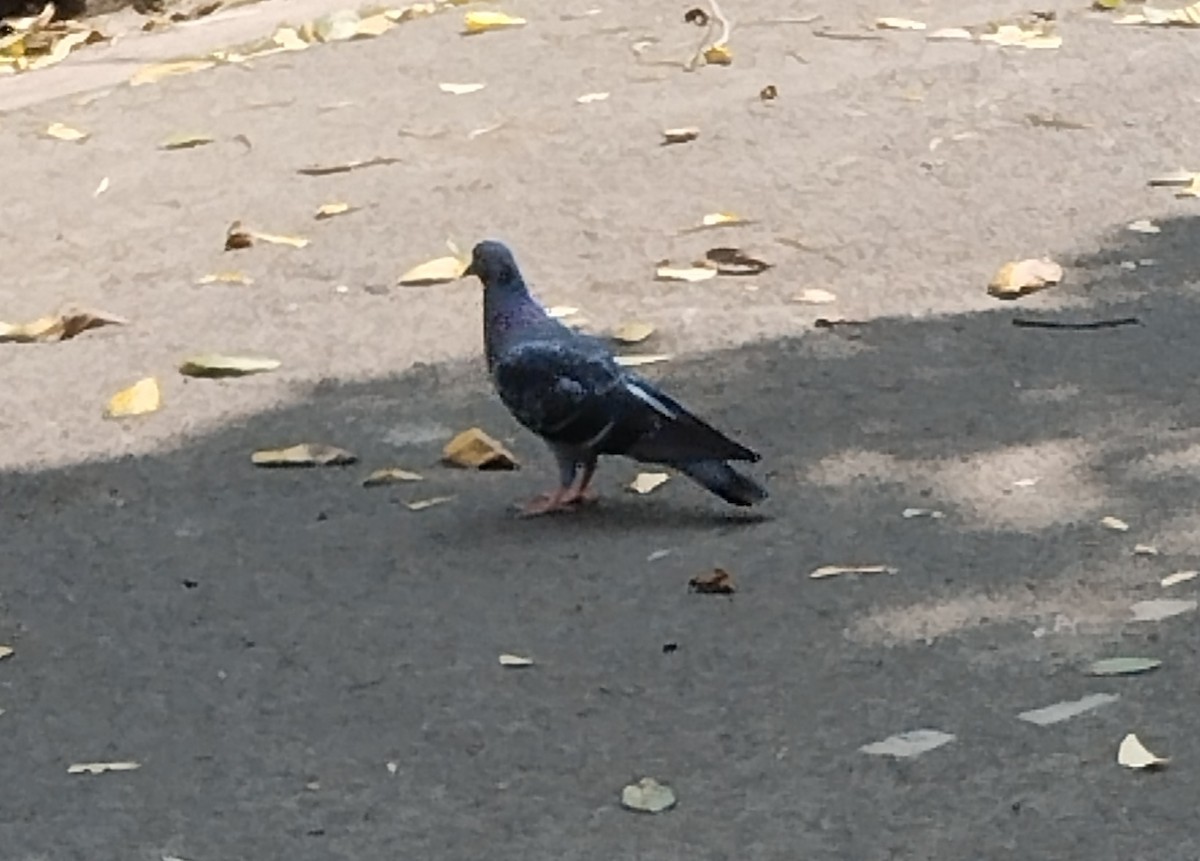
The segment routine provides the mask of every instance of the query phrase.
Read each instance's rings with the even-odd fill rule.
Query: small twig
[[[1113,319],[1084,322],[1063,322],[1015,318],[1011,321],[1014,326],[1022,328],[1035,328],[1069,330],[1092,330],[1114,328],[1129,325],[1140,325],[1141,321],[1137,316]]]

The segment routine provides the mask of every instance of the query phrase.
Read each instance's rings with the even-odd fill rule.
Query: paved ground
[[[686,56],[695,37],[672,4],[525,1],[504,7],[531,20],[526,30],[461,39],[457,13],[409,23],[392,34],[79,100],[38,101],[0,117],[5,182],[0,319],[28,319],[75,300],[133,320],[62,344],[0,348],[1,639],[16,649],[0,666],[0,760],[6,765],[0,832],[3,859],[752,859],[1197,859],[1196,617],[1129,623],[1134,601],[1195,596],[1194,582],[1162,589],[1161,576],[1200,565],[1197,303],[1200,209],[1145,180],[1197,160],[1200,33],[1125,29],[1062,4],[1064,47],[1030,54],[889,33],[874,42],[815,37],[814,27],[856,32],[876,14],[908,14],[942,27],[1024,11],[1021,3],[734,3],[734,66],[689,73],[650,60]],[[482,379],[477,285],[396,288],[404,268],[489,234],[510,240],[547,303],[576,305],[598,327],[637,317],[660,325],[651,349],[676,356],[648,373],[762,452],[773,499],[759,518],[733,515],[679,480],[643,499],[620,492],[635,469],[614,462],[600,476],[609,499],[585,516],[517,522],[506,507],[551,479],[549,458],[507,418]],[[678,286],[652,282],[653,261],[734,242],[777,264],[761,277]],[[466,474],[436,465],[442,441],[472,423],[510,439],[527,466],[515,474]],[[1066,284],[1013,305],[996,303],[982,288],[1003,260],[1047,253],[1067,265]],[[186,381],[172,370],[185,353],[250,349],[284,359],[279,373],[232,382]],[[359,453],[356,467],[293,473],[255,471],[251,450],[310,438]],[[101,420],[106,397],[149,372],[162,376],[166,408],[138,423]],[[955,733],[956,741],[908,761],[866,755],[858,747],[918,727]],[[647,773],[676,787],[679,807],[655,818],[620,809],[620,786]],[[225,227],[236,217],[264,230],[307,234],[312,246],[221,253]],[[1016,713],[1097,692],[1119,693],[1120,701],[1048,728],[1017,721]],[[1161,657],[1164,667],[1143,677],[1093,680],[1080,670],[1095,656]],[[1130,730],[1173,763],[1158,774],[1120,769],[1114,751]],[[732,599],[688,594],[687,579],[717,564],[734,571],[740,590]],[[1141,325],[1090,332],[1016,328],[1014,317],[1075,322],[1128,316]],[[399,164],[325,178],[297,176],[299,166],[392,155]],[[361,476],[386,464],[423,471],[421,486],[366,491]],[[896,575],[811,581],[815,567],[847,562],[892,564]],[[758,224],[699,235],[678,232],[713,210],[735,210]],[[71,762],[131,759],[140,771],[68,776]],[[184,130],[215,135],[215,146],[158,152],[161,139]],[[199,275],[235,267],[255,277],[254,286],[194,285]],[[693,145],[659,148],[661,127],[696,124],[704,133]],[[82,146],[39,138],[50,121],[91,131]],[[312,210],[339,198],[364,210],[318,224]],[[836,292],[837,304],[818,308],[788,301],[808,287]],[[501,651],[531,655],[538,665],[514,672],[496,664]],[[1077,131],[1031,125],[1029,113],[1087,123]],[[488,83],[469,97],[439,93],[443,81]],[[416,513],[401,503],[439,494],[454,500]],[[864,325],[816,329],[814,319],[836,314]],[[939,509],[944,519],[903,518],[907,507]],[[1138,218],[1155,219],[1161,234],[1125,231]],[[1126,534],[1099,527],[1105,514],[1130,522]],[[769,83],[781,96],[767,107],[756,96]],[[629,45],[657,37],[638,63]],[[763,23],[819,13],[817,23]]]

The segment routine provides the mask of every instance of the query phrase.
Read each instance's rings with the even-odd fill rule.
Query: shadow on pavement
[[[0,668],[3,746],[13,788],[0,806],[4,857],[245,858],[912,858],[1143,857],[1148,822],[1165,857],[1194,857],[1200,841],[1180,791],[1195,791],[1194,770],[1134,775],[1115,765],[1116,744],[1128,730],[1182,763],[1198,756],[1189,671],[1200,640],[1191,621],[1126,624],[1133,600],[1194,595],[1191,583],[1163,592],[1162,575],[1198,565],[1200,423],[1197,279],[1200,218],[1164,223],[1160,235],[1122,234],[1104,255],[1074,261],[1087,282],[1063,285],[1080,307],[1036,312],[1036,297],[985,314],[916,320],[880,319],[649,369],[682,399],[762,452],[773,497],[760,521],[731,513],[680,479],[643,499],[620,491],[636,469],[614,461],[601,470],[602,506],[578,516],[518,522],[507,507],[553,479],[548,456],[503,413],[476,366],[428,367],[361,385],[321,384],[287,410],[255,416],[156,456],[0,477],[4,548],[0,636],[17,650]],[[527,468],[514,474],[460,473],[435,465],[446,436],[472,423],[511,437]],[[361,456],[355,467],[283,472],[252,468],[251,450],[306,440],[340,444]],[[922,726],[957,734],[955,743],[910,762],[861,755],[859,745]],[[647,773],[676,786],[680,807],[660,817],[636,817],[616,805],[621,785]],[[1046,729],[1016,721],[1015,713],[1100,690],[1121,693],[1121,702]],[[1130,679],[1088,679],[1079,668],[1090,656],[1146,653],[1166,660],[1159,672]],[[1012,317],[1074,320],[1133,315],[1141,325],[1089,332],[1016,328]],[[687,579],[717,564],[734,572],[740,591],[730,599],[687,594]],[[359,486],[368,471],[392,464],[424,472],[427,481],[380,490]],[[809,580],[817,566],[850,562],[895,565],[896,575]],[[71,761],[137,759],[140,771],[94,777],[67,776]],[[538,666],[514,672],[496,664],[501,651],[532,655]],[[445,494],[454,500],[416,513],[402,503]],[[1124,534],[1099,527],[1106,514],[1130,523]],[[1154,545],[1159,556],[1133,556],[1135,544]],[[1130,272],[1121,262],[1157,259]],[[914,507],[945,516],[903,516]]]

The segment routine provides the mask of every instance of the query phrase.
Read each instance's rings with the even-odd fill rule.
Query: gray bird
[[[521,424],[546,441],[559,465],[560,486],[525,505],[524,513],[532,515],[572,508],[593,497],[587,492],[600,455],[621,455],[674,468],[730,504],[748,507],[768,497],[765,488],[727,464],[727,460],[757,462],[761,456],[718,432],[646,380],[617,364],[605,343],[577,333],[552,318],[529,291],[510,250],[500,242],[488,240],[477,244],[464,275],[476,275],[484,285],[484,338],[487,367],[501,401]]]

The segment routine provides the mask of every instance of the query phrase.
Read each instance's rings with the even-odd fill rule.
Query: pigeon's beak
[[[475,268],[475,263],[473,259],[472,261],[462,272],[460,278],[466,278],[470,276],[478,276],[478,272]]]

